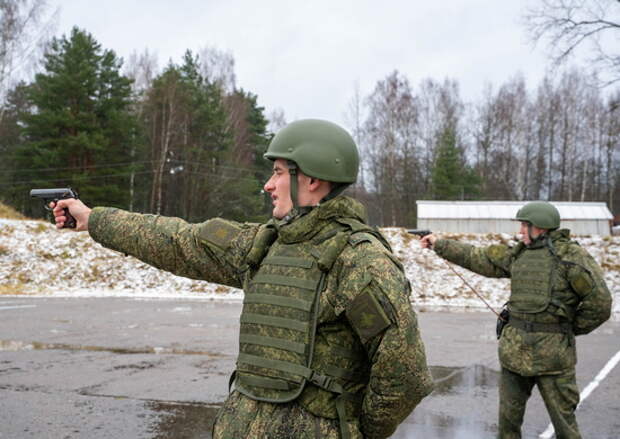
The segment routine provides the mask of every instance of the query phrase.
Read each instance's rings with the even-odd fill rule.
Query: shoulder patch
[[[349,238],[349,244],[353,246],[354,247],[361,243],[362,242],[373,242],[374,236],[373,236],[369,233],[353,233]]]
[[[240,233],[241,229],[231,222],[218,218],[210,220],[203,224],[199,233],[199,239],[203,242],[213,244],[222,249],[225,250],[229,247],[232,239]]]
[[[487,250],[487,256],[493,261],[499,261],[505,258],[509,253],[508,248],[504,245],[495,244],[490,246]]]
[[[390,321],[382,307],[379,303],[377,299],[367,287],[363,292],[358,295],[349,305],[346,310],[346,315],[351,325],[358,334],[364,343],[380,333],[391,325]]]
[[[573,270],[569,270],[569,280],[572,287],[578,294],[584,295],[593,290],[594,284],[590,276],[587,272],[580,270],[575,270],[578,272],[573,272]]]

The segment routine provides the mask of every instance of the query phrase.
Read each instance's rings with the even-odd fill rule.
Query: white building
[[[432,201],[418,200],[417,205],[417,228],[440,232],[471,233],[502,233],[515,234],[518,230],[518,225],[514,220],[517,212],[527,201]],[[559,211],[561,219],[561,228],[569,228],[574,235],[599,235],[606,236],[610,235],[612,215],[604,202],[551,202]]]

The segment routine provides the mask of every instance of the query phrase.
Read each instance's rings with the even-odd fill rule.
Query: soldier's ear
[[[316,191],[327,183],[327,182],[324,181],[313,177],[309,177],[309,182],[308,187],[309,191],[314,192]]]

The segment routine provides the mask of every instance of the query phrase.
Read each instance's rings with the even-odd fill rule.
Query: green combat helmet
[[[560,215],[556,207],[550,203],[543,201],[535,201],[525,204],[517,213],[515,220],[527,222],[541,229],[554,230],[560,227]]]
[[[334,183],[331,193],[322,201],[326,201],[341,193],[347,186],[355,182],[358,174],[359,156],[355,142],[349,133],[338,125],[327,121],[315,119],[304,119],[290,123],[278,132],[269,145],[264,157],[269,160],[284,159],[288,161],[291,178],[291,197],[294,209],[298,209],[297,196],[297,167],[307,176]]]

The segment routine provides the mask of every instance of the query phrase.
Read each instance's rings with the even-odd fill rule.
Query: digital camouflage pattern
[[[360,389],[364,397],[358,415],[348,422],[351,437],[387,438],[432,388],[432,381],[428,368],[415,314],[409,301],[410,288],[399,261],[372,234],[360,233],[352,236],[329,270],[325,287],[319,298],[318,328],[316,338],[317,356],[337,344],[364,353],[368,374]],[[137,214],[110,208],[94,208],[90,216],[89,231],[92,237],[105,246],[136,257],[156,267],[179,275],[241,288],[252,273],[250,262],[256,259],[260,242],[271,244],[270,240],[290,244],[305,242],[334,227],[351,222],[364,222],[365,214],[362,206],[351,198],[339,196],[290,223],[277,222],[275,237],[258,231],[265,229],[256,224],[242,224],[217,218],[200,224],[189,224],[181,219]],[[276,404],[255,401],[235,391],[227,400],[217,419],[215,433],[216,438],[261,437],[271,438],[306,437],[341,437],[332,402],[334,395],[309,383],[298,399],[290,403]],[[358,299],[362,295],[371,295],[379,304],[390,325],[386,326],[366,315],[360,303],[369,303]],[[312,363],[314,369],[322,366]]]
[[[306,439],[341,439],[338,420],[313,415],[296,401],[283,404],[277,404],[253,400],[235,391],[229,397],[217,416],[214,437],[220,439],[258,438],[273,439],[285,438]],[[364,438],[360,430],[358,421],[352,421],[348,423],[351,439],[360,439]]]
[[[575,242],[569,239],[569,230],[563,229],[550,232],[551,240],[559,258],[572,265],[560,264],[553,273],[551,300],[551,304],[546,311],[534,314],[520,313],[511,310],[510,314],[527,321],[546,323],[556,323],[565,319],[572,322],[574,335],[588,334],[608,319],[611,311],[611,295],[605,283],[601,269],[591,256]],[[527,376],[560,373],[573,366],[576,360],[575,344],[571,337],[558,333],[526,333],[509,325],[504,328],[499,347],[500,359],[503,366],[521,375]],[[446,259],[483,276],[501,278],[512,277],[511,270],[516,257],[530,251],[521,243],[512,248],[505,245],[494,245],[484,248],[480,248],[450,240],[437,240],[435,247],[436,253]]]
[[[555,434],[558,439],[580,439],[580,435],[575,415],[575,411],[579,400],[579,392],[576,384],[574,368],[561,374],[526,377],[512,372],[502,367],[500,382],[499,430],[501,439],[520,439],[523,420],[527,401],[531,394],[534,385],[537,385],[555,429]]]
[[[538,268],[530,266],[542,257],[540,253],[545,245],[544,239],[537,240],[528,247],[523,242],[513,247],[497,245],[481,248],[451,240],[438,239],[433,247],[439,256],[486,277],[511,278],[511,294],[509,305],[511,317],[535,323],[554,324],[569,322],[572,326],[572,333],[549,332],[527,332],[510,324],[504,327],[499,343],[499,357],[502,368],[502,379],[500,387],[500,438],[519,438],[525,405],[534,384],[538,385],[559,438],[580,438],[574,414],[580,396],[575,381],[576,348],[574,336],[589,333],[607,320],[611,311],[611,295],[605,283],[601,269],[591,256],[574,241],[570,241],[568,229],[550,231],[548,236],[559,260],[545,249],[548,260],[540,263]],[[530,307],[521,300],[527,296],[528,284],[531,289],[550,296]],[[537,254],[528,267],[514,263],[522,258],[528,259],[528,252]],[[542,312],[519,312],[512,308],[531,311],[541,303],[550,303]],[[511,302],[519,304],[511,308]]]

